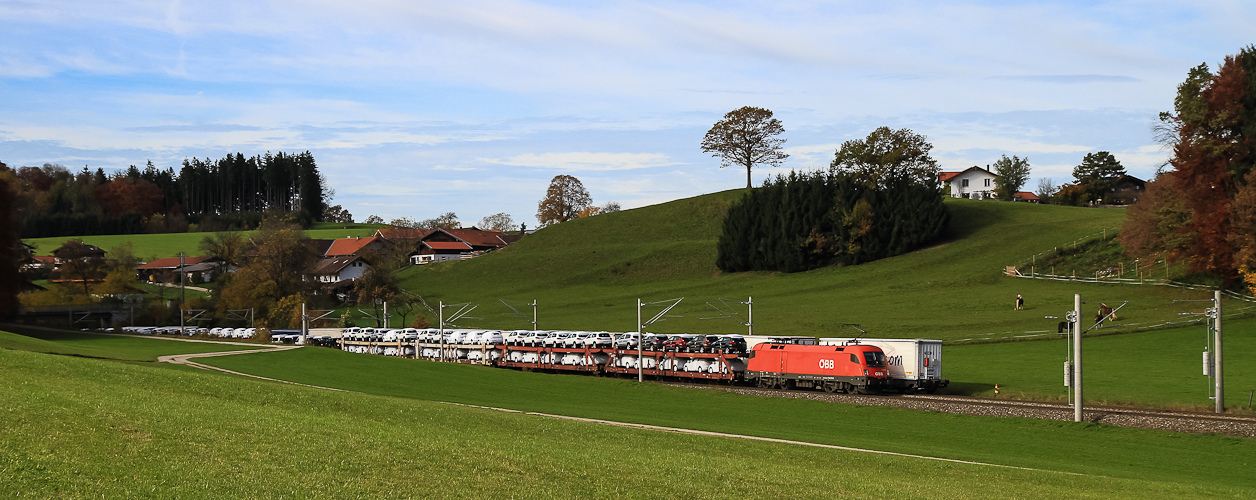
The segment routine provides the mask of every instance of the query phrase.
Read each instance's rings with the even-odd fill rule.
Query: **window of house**
[[[985,187],[990,187],[991,185],[991,179],[987,178],[985,180],[984,178],[984,183]]]
[[[961,187],[968,187],[969,185],[969,179],[962,179],[961,183]]]

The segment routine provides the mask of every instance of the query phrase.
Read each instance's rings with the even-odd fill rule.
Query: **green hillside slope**
[[[1130,302],[1111,331],[1136,328],[1179,319],[1175,298],[1207,298],[1205,293],[1150,287],[1050,282],[1002,277],[1002,269],[1029,256],[1121,224],[1125,211],[968,200],[947,200],[954,217],[946,237],[936,245],[909,254],[852,267],[833,267],[801,273],[722,273],[713,265],[723,212],[742,192],[729,191],[577,220],[545,228],[502,251],[471,260],[408,268],[401,273],[403,287],[424,297],[435,308],[437,301],[480,303],[480,308],[458,324],[470,327],[527,328],[527,321],[510,315],[499,299],[539,302],[539,328],[633,331],[637,316],[635,300],[652,301],[685,296],[685,302],[649,331],[705,333],[745,332],[745,328],[729,319],[707,319],[719,314],[706,304],[721,298],[737,300],[754,299],[754,321],[756,334],[807,335],[849,335],[858,333],[842,324],[859,324],[875,336],[940,338],[949,340],[1010,338],[1054,332],[1056,320],[1044,319],[1072,307],[1072,294],[1080,292],[1089,304]],[[1013,299],[1019,293],[1026,297],[1026,311],[1013,311]]]

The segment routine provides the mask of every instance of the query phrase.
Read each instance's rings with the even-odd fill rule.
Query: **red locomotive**
[[[878,347],[867,345],[831,346],[762,343],[754,347],[747,362],[744,379],[755,382],[759,387],[821,389],[827,392],[853,392],[866,393],[880,390],[888,386],[889,372],[883,351]]]

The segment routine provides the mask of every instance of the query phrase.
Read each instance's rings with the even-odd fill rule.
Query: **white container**
[[[929,339],[889,339],[867,338],[820,338],[820,345],[844,346],[849,345],[869,345],[881,348],[886,356],[889,373],[896,386],[908,389],[931,392],[939,387],[944,387],[950,382],[942,378],[942,341]]]

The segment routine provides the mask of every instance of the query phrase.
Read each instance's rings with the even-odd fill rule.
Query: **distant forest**
[[[75,235],[180,232],[191,230],[208,231],[255,228],[265,212],[291,212],[305,225],[322,220],[330,192],[318,171],[313,156],[307,151],[299,154],[277,153],[246,157],[240,152],[217,160],[185,159],[177,173],[173,168],[159,169],[150,162],[142,169],[134,166],[107,176],[101,167],[92,172],[87,166],[76,173],[60,165],[26,166],[12,169],[0,162],[0,175],[17,188],[19,217],[24,221],[22,238]]]

